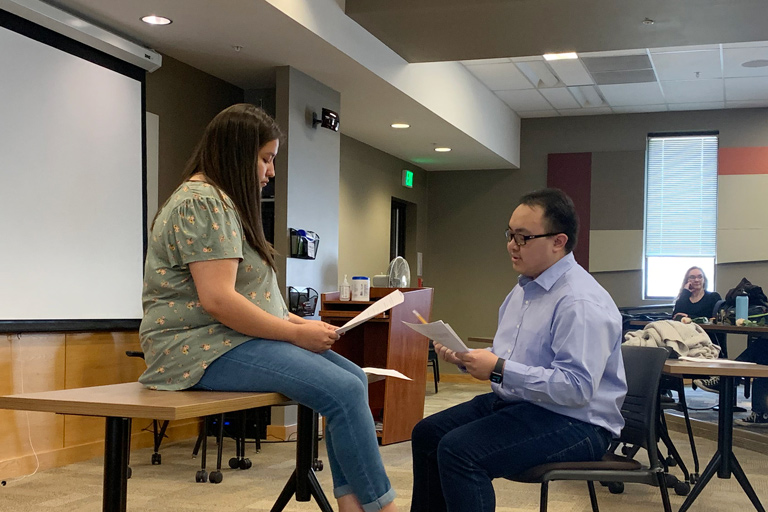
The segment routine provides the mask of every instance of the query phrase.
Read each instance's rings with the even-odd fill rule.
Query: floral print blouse
[[[144,313],[140,328],[140,337],[147,368],[138,380],[150,389],[179,390],[194,386],[201,378],[207,366],[220,355],[252,338],[220,324],[202,308],[188,266],[189,262],[233,258],[239,259],[235,288],[241,294],[267,312],[281,318],[288,318],[288,311],[279,290],[275,272],[245,240],[238,214],[231,200],[208,183],[187,181],[178,188],[156,218],[151,234],[147,252],[142,300]]]

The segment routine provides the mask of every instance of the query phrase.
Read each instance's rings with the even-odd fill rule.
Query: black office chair
[[[659,487],[665,512],[672,512],[662,465],[656,448],[659,396],[658,392],[661,373],[668,353],[664,348],[623,346],[622,351],[625,366],[628,389],[621,411],[626,423],[618,441],[630,445],[639,446],[646,449],[650,464],[646,468],[636,460],[609,452],[599,462],[570,462],[546,464],[534,467],[521,474],[508,477],[512,481],[541,484],[540,512],[547,512],[548,482],[559,480],[586,480],[588,487],[593,512],[598,512],[594,481],[642,483]]]
[[[438,391],[438,384],[440,379],[438,357],[433,344],[433,340],[429,340],[429,344],[428,359],[427,366],[432,366],[435,391],[436,394]]]

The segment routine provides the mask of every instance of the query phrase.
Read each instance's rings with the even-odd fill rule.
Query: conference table
[[[720,376],[721,386],[719,398],[717,450],[679,510],[679,512],[685,512],[693,503],[707,484],[715,474],[722,479],[729,479],[732,473],[758,512],[766,512],[732,450],[733,432],[733,407],[735,396],[735,380],[740,377],[761,378],[768,378],[768,366],[740,362],[713,360],[705,362],[695,362],[670,359],[666,362],[663,370],[665,374],[681,377],[685,375],[710,376]]]

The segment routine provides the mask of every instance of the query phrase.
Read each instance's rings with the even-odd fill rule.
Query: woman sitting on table
[[[154,218],[147,251],[143,295],[144,316],[139,330],[147,368],[139,380],[148,388],[166,390],[196,389],[201,390],[281,393],[321,413],[327,420],[325,440],[339,512],[395,511],[394,494],[382,463],[373,420],[367,401],[367,377],[358,366],[329,349],[339,337],[333,326],[320,321],[307,320],[289,313],[278,286],[274,249],[264,236],[261,218],[261,189],[275,176],[274,162],[283,135],[272,118],[254,105],[238,104],[221,111],[208,125],[183,174],[183,181]]]
[[[692,318],[690,319],[701,317],[712,318],[715,304],[721,300],[721,296],[716,292],[712,292],[706,291],[708,281],[702,269],[695,266],[687,270],[679,293],[676,300],[673,311],[673,320],[680,320],[685,317]]]

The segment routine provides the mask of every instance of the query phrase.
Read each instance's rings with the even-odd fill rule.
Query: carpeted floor
[[[151,449],[136,450],[131,456],[133,475],[128,484],[128,511],[166,512],[181,511],[268,511],[294,468],[295,443],[265,443],[260,453],[254,454],[251,445],[247,449],[254,466],[246,471],[223,469],[224,479],[220,485],[194,483],[194,477],[200,461],[190,457],[194,440],[162,446],[163,465],[150,465]],[[102,458],[95,459],[42,472],[0,488],[0,510],[17,512],[59,510],[70,512],[96,512],[101,510]],[[726,510],[752,510],[751,504],[735,480],[721,480],[714,478],[692,508],[692,512],[720,512]],[[604,511],[658,512],[662,508],[657,488],[627,484],[623,494],[613,496],[604,488],[598,487],[598,499]],[[391,480],[398,494],[397,503],[401,511],[409,510],[412,480],[411,471],[410,443],[400,443],[380,448]],[[520,484],[500,480],[495,482],[498,512],[532,512],[538,510],[539,487],[534,485]],[[591,510],[585,483],[554,482],[550,488],[550,510],[554,512],[585,512]],[[441,383],[439,393],[434,395],[431,383],[427,383],[426,415],[466,400],[489,389],[486,385]],[[765,455],[737,448],[735,452],[760,498],[768,504],[768,462]],[[716,443],[705,439],[696,439],[703,466],[713,454]],[[686,461],[691,458],[684,435],[673,432],[672,436]],[[293,501],[286,511],[318,511],[315,503],[298,503]],[[327,495],[331,496],[331,478],[327,468],[317,474]],[[230,440],[224,443],[225,460],[234,455],[234,443]],[[672,508],[677,510],[684,499],[671,492]],[[214,460],[213,449],[209,448],[209,463]],[[324,443],[320,443],[321,458],[324,457]]]

